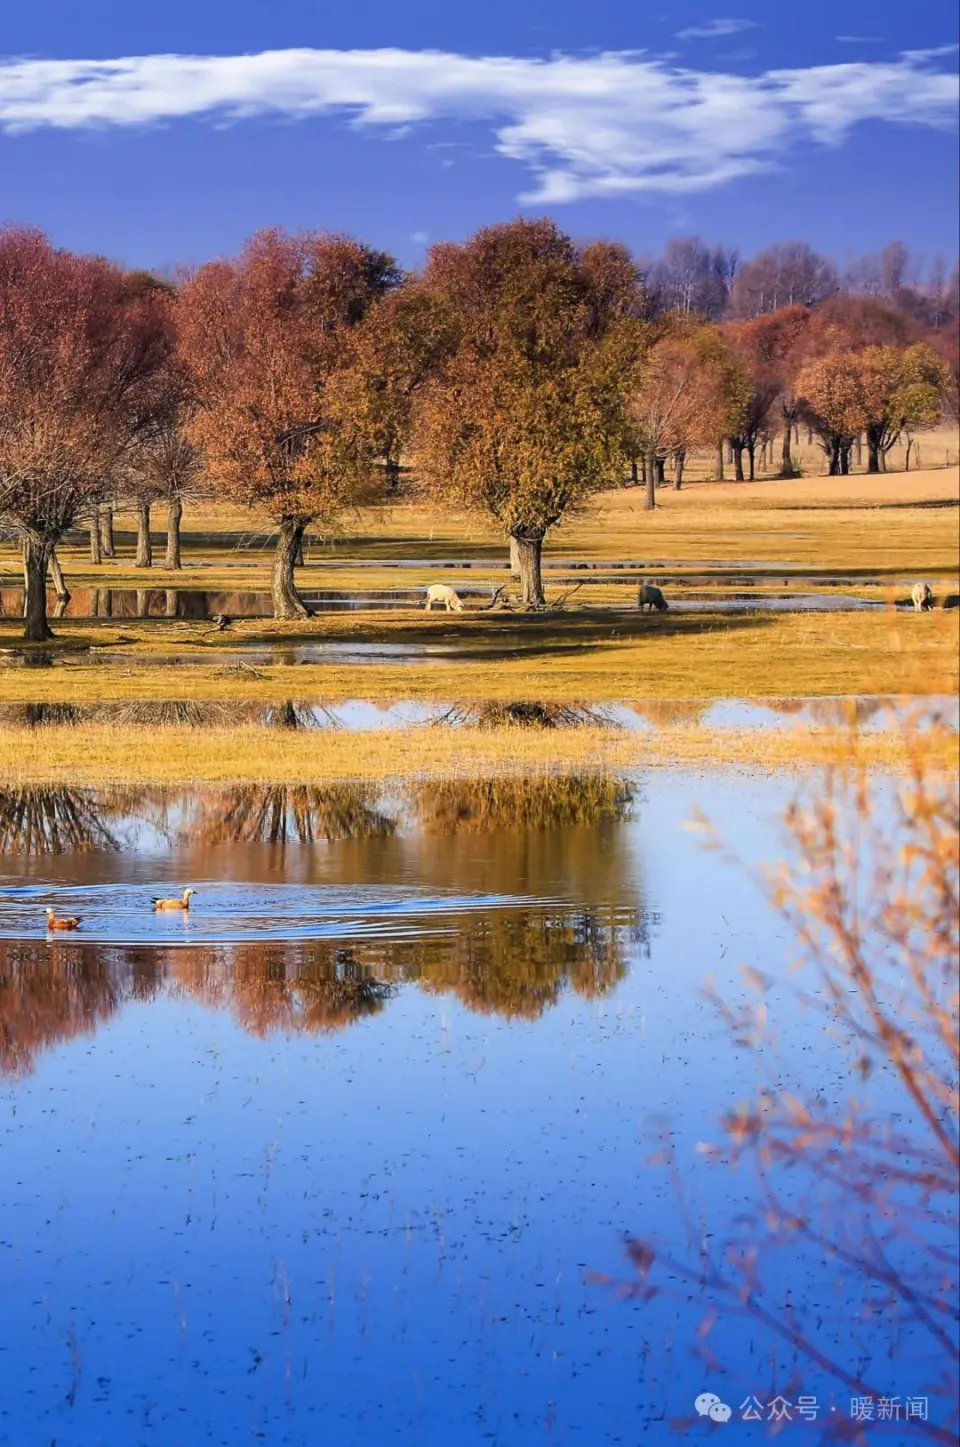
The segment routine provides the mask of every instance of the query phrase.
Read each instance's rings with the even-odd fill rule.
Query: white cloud
[[[838,43],[851,44],[866,44],[883,43],[884,37],[874,36],[848,35],[841,35],[834,37]]]
[[[0,60],[0,129],[11,135],[36,128],[132,127],[203,117],[219,124],[270,115],[295,120],[327,116],[346,117],[353,126],[388,137],[429,122],[471,121],[489,124],[497,151],[529,168],[537,180],[522,201],[555,204],[585,197],[695,192],[776,166],[800,140],[837,144],[855,125],[872,120],[946,127],[956,118],[957,86],[936,53],[908,54],[893,60],[774,70],[755,76],[689,69],[637,51],[544,59],[466,56],[425,51],[327,51],[303,49],[217,57],[160,55],[101,61]]]
[[[756,22],[744,19],[726,18],[719,18],[698,26],[691,26],[675,33],[677,38],[684,40],[703,38],[711,38],[729,36],[749,29],[758,28]]]

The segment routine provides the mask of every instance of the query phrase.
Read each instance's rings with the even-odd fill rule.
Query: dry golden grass
[[[517,616],[499,614],[322,617],[307,623],[285,624],[262,619],[238,624],[224,635],[212,634],[208,625],[176,623],[61,623],[53,666],[7,666],[0,670],[0,701],[89,703],[133,699],[225,700],[284,699],[395,701],[402,698],[444,701],[518,700],[610,702],[661,699],[952,693],[958,689],[958,611],[827,614],[690,614],[642,615],[632,612]],[[398,663],[341,661],[336,652],[301,664],[297,650],[331,643],[449,648],[453,653],[410,656]],[[18,625],[0,622],[0,647],[18,645]]]
[[[41,728],[0,728],[0,774],[9,785],[69,784],[75,786],[147,783],[222,784],[245,782],[317,783],[514,776],[589,770],[618,771],[675,765],[697,768],[774,769],[803,768],[849,758],[851,737],[845,729],[796,727],[751,731],[720,729],[680,723],[637,734],[592,727],[566,731],[426,727],[352,734],[329,731],[282,732],[257,728],[118,728],[113,725],[48,725]],[[919,742],[903,733],[862,733],[857,740],[858,759],[874,768],[898,770],[906,768]],[[955,769],[958,739],[944,730],[920,742],[932,767]]]

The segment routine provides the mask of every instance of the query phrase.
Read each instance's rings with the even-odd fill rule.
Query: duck
[[[49,906],[46,910],[47,920],[47,929],[51,931],[66,931],[75,930],[81,925],[81,918],[73,916],[57,918],[53,908]]]
[[[182,898],[152,898],[152,905],[155,910],[189,910],[191,897],[197,892],[189,887],[184,890]]]

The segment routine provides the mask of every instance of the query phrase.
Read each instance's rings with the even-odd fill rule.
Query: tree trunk
[[[113,508],[106,504],[100,511],[100,523],[101,543],[103,556],[110,558],[116,557],[113,521]]]
[[[914,439],[912,437],[908,437],[905,453],[905,471],[909,472],[910,469],[911,455],[914,443]]]
[[[780,478],[793,478],[795,474],[791,449],[791,426],[789,422],[785,427],[783,435]]]
[[[152,564],[152,546],[150,532],[150,504],[146,501],[139,501],[137,512],[137,540],[135,566],[139,568],[150,568]]]
[[[665,482],[665,467],[666,459],[658,455],[655,460],[656,474],[656,486],[662,486]]]
[[[520,553],[518,543],[512,535],[509,540],[510,548],[510,572],[512,576],[519,577],[521,572]]]
[[[167,569],[180,570],[182,566],[181,559],[181,544],[180,529],[183,510],[182,501],[177,497],[173,497],[168,504],[167,535],[166,542],[165,565]]]
[[[50,568],[57,597],[59,603],[68,604],[71,598],[55,548],[50,550]]]
[[[740,482],[744,481],[743,460],[743,448],[739,443],[731,444],[735,473],[735,480]]]
[[[839,475],[840,471],[840,447],[839,442],[835,440],[831,440],[828,453],[829,461],[828,475],[833,476]]]
[[[849,474],[849,468],[850,444],[847,440],[840,444],[839,451],[840,473],[845,476]]]
[[[136,589],[136,616],[139,618],[145,618],[149,616],[149,590],[145,589]]]
[[[49,539],[28,532],[24,537],[23,550],[23,561],[25,588],[24,615],[24,639],[30,642],[44,642],[53,637],[47,619],[46,579],[52,545]]]
[[[644,510],[652,510],[656,508],[655,490],[657,473],[655,452],[647,452],[644,459],[645,493]]]
[[[725,480],[723,442],[717,443],[716,454],[715,480]]]
[[[871,427],[867,429],[868,459],[867,470],[868,474],[877,474],[881,471],[879,441],[879,436],[875,428]]]
[[[306,618],[311,616],[310,611],[298,594],[295,584],[294,571],[302,543],[306,522],[289,517],[281,520],[272,576],[273,617],[280,619]]]
[[[752,442],[747,445],[747,450],[749,466],[749,481],[755,481],[755,443]]]
[[[385,460],[385,467],[387,482],[387,487],[390,494],[395,495],[399,492],[400,470],[400,466],[399,462],[388,456]]]
[[[682,487],[684,467],[686,454],[684,449],[679,449],[675,455],[674,485],[674,489],[679,491]]]
[[[164,597],[164,616],[168,618],[176,618],[178,611],[178,594],[176,589],[166,589]]]
[[[543,535],[532,534],[515,536],[520,572],[520,605],[526,608],[537,609],[545,607],[545,598],[543,590],[541,564]]]
[[[637,459],[633,458],[631,461],[631,482],[634,486],[639,485],[639,472]]]
[[[854,460],[856,465],[859,466],[862,464],[862,436],[858,434],[854,443]]]
[[[102,562],[102,542],[99,517],[95,511],[91,520],[89,529],[90,559],[91,564],[99,566]]]

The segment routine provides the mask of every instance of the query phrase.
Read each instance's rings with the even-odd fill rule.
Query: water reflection
[[[395,832],[397,822],[379,807],[380,789],[366,784],[339,783],[327,786],[254,784],[237,786],[223,791],[201,791],[188,805],[189,821],[183,828],[197,844],[206,845],[264,842],[273,845],[294,842],[308,844],[318,840],[334,840],[373,836],[385,837]]]
[[[622,819],[628,815],[634,803],[634,788],[628,778],[604,774],[585,773],[565,775],[477,780],[448,780],[425,782],[410,789],[418,820],[428,829],[440,833],[479,832],[488,830],[557,828],[595,822],[601,819]]]
[[[246,1031],[256,1035],[332,1032],[378,1014],[404,984],[415,984],[429,993],[450,993],[471,1009],[508,1017],[537,1018],[569,989],[589,999],[609,992],[626,976],[631,960],[648,942],[648,923],[644,910],[608,907],[499,909],[493,903],[489,909],[447,916],[444,930],[384,939],[283,941],[181,948],[0,940],[0,1073],[19,1076],[32,1071],[41,1052],[99,1027],[131,1000],[190,998],[228,1013]]]
[[[69,851],[116,850],[119,846],[107,823],[111,807],[108,800],[94,791],[64,786],[37,786],[0,789],[0,852],[7,854],[58,854]]]
[[[230,788],[117,790],[19,789],[0,791],[0,832],[7,888],[0,898],[0,1069],[16,1074],[30,1068],[37,1051],[94,1028],[133,998],[188,997],[225,1011],[252,1034],[330,1031],[379,1013],[403,984],[454,996],[472,1010],[533,1020],[570,990],[590,999],[606,994],[624,978],[633,959],[647,950],[651,924],[633,837],[621,827],[635,807],[635,790],[625,778],[580,774],[534,778],[421,783],[389,796],[373,784],[247,785]],[[160,920],[149,907],[150,895],[169,881],[198,884],[197,908],[187,916]],[[44,909],[48,903],[84,916],[84,939],[39,941]],[[38,859],[58,854],[57,883],[46,883]]]

